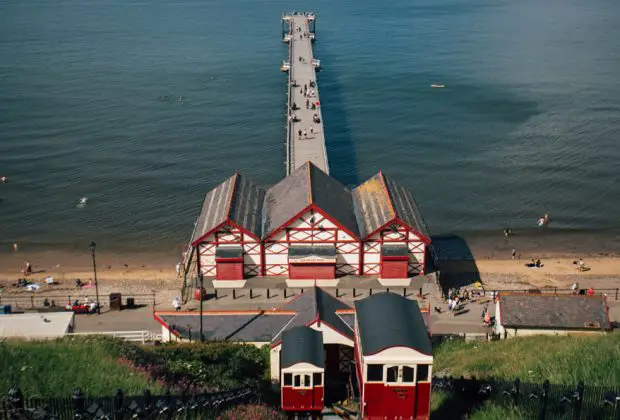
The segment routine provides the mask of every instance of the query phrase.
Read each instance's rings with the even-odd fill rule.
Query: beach
[[[444,272],[458,274],[466,285],[481,280],[487,289],[568,288],[576,281],[583,287],[593,287],[597,289],[612,289],[620,287],[620,254],[616,236],[610,233],[596,236],[575,233],[543,232],[528,235],[518,231],[506,239],[500,230],[496,235],[473,236],[443,235],[433,238],[434,251],[439,255],[438,263]],[[96,252],[97,274],[101,296],[118,291],[126,295],[135,294],[156,294],[158,303],[166,305],[179,293],[181,285],[177,279],[176,266],[180,259],[179,253],[174,249],[169,252],[157,250],[149,252]],[[21,271],[27,261],[33,265],[33,274],[29,276],[29,281],[41,283],[42,287],[38,293],[76,293],[75,278],[86,284],[93,278],[93,264],[91,252],[87,249],[78,252],[67,250],[41,251],[5,251],[0,253],[0,284],[4,289],[3,294],[33,294],[13,286],[22,275]],[[525,266],[532,259],[540,259],[543,265],[540,269]],[[582,258],[589,271],[579,272],[575,262]],[[53,277],[55,285],[44,284],[47,276]],[[517,250],[516,258],[512,260],[511,253],[513,248]]]

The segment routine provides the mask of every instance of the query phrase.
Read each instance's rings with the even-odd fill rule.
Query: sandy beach
[[[577,281],[581,287],[589,287],[615,294],[614,289],[620,287],[620,243],[617,235],[608,232],[604,235],[588,235],[576,233],[538,232],[527,234],[520,232],[506,239],[500,230],[497,235],[467,237],[456,235],[437,236],[433,240],[434,250],[438,256],[442,274],[450,273],[458,285],[467,285],[481,280],[487,289],[568,288]],[[180,252],[173,250],[146,252],[96,252],[97,272],[100,296],[107,298],[107,294],[121,292],[123,296],[142,295],[144,299],[154,294],[158,306],[169,306],[171,302],[180,292],[180,283],[177,279],[176,266],[180,258]],[[87,284],[93,277],[92,257],[88,249],[79,251],[71,250],[42,251],[38,249],[30,252],[22,250],[14,251],[5,249],[0,255],[0,287],[3,295],[22,295],[29,300],[32,293],[14,286],[27,260],[32,264],[33,273],[28,280],[41,284],[40,294],[64,296],[71,295],[93,294],[94,290],[75,289],[75,278]],[[539,268],[531,268],[524,265],[532,259],[540,259],[544,265]],[[589,270],[580,272],[574,262],[582,258]],[[56,284],[47,286],[44,279],[49,276],[53,277]],[[511,258],[512,249],[516,249],[516,259]]]

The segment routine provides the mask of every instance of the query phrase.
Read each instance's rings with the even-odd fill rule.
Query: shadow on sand
[[[480,274],[475,259],[467,242],[464,238],[453,234],[432,236],[434,260],[433,267],[438,274],[442,292],[446,295],[449,289],[472,285],[474,283],[480,281]]]

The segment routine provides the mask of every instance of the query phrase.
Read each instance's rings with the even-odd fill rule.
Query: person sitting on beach
[[[23,274],[27,276],[32,274],[32,266],[30,262],[27,261],[26,260],[24,269],[22,271]]]
[[[538,259],[537,261],[536,259],[535,265],[537,268],[541,268],[543,266],[540,259]]]
[[[574,295],[578,294],[579,289],[579,285],[578,282],[575,282],[571,287],[572,292]]]
[[[529,263],[525,264],[526,267],[535,267],[536,265],[535,261],[536,260],[532,259],[531,260]]]
[[[595,293],[594,289],[591,287],[590,286],[587,290],[586,295],[589,296],[593,296]]]
[[[77,307],[81,306],[79,304],[79,300],[78,299],[74,300],[74,301],[72,305],[73,307]]]

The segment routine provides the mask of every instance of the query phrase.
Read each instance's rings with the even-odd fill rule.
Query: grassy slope
[[[446,342],[436,349],[434,369],[436,374],[448,374],[454,376],[475,376],[479,378],[490,377],[511,381],[518,377],[524,382],[541,383],[546,379],[555,384],[576,384],[582,379],[586,385],[615,386],[620,385],[620,333],[602,336],[564,337],[541,336],[492,342]],[[489,401],[479,408],[469,413],[468,418],[472,420],[515,420],[523,418],[523,414],[518,409],[500,406]],[[458,397],[445,392],[434,392],[431,407],[436,418],[444,418],[450,406],[456,406],[455,401]],[[453,418],[458,418],[464,413],[452,413]]]
[[[434,374],[446,373],[456,376],[492,377],[513,380],[518,377],[524,382],[542,382],[547,378],[551,383],[564,384],[577,384],[581,379],[588,385],[618,385],[620,381],[620,334],[596,336],[547,337],[539,336],[491,342],[445,342],[435,351]]]
[[[78,387],[92,395],[111,394],[116,388],[121,388],[127,393],[140,393],[147,388],[154,392],[160,392],[162,388],[142,374],[134,372],[131,368],[117,363],[110,355],[107,343],[91,339],[77,340],[49,341],[41,342],[24,342],[18,341],[0,342],[0,393],[4,394],[10,387],[17,385],[30,397],[37,395],[52,396],[66,396]]]

